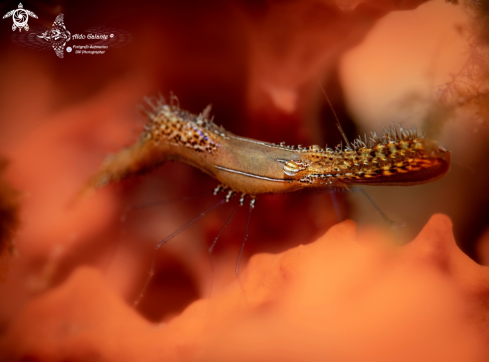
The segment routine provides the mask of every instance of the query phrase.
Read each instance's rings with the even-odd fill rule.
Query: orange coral
[[[489,354],[487,324],[484,317],[488,312],[485,300],[489,291],[489,269],[473,262],[458,249],[453,238],[450,220],[444,215],[435,215],[413,242],[405,246],[394,246],[379,231],[367,231],[356,235],[356,226],[351,220],[338,224],[311,245],[297,247],[277,255],[257,254],[251,260],[243,280],[245,296],[236,283],[215,297],[196,301],[180,315],[166,324],[154,325],[144,320],[111,291],[99,272],[90,268],[79,268],[63,285],[32,301],[21,313],[0,344],[1,357],[8,360],[27,358],[43,361],[96,359],[102,361],[295,361],[299,360],[318,361],[482,361]]]

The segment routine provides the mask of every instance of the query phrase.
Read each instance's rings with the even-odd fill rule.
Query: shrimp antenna
[[[318,83],[333,113],[336,120],[337,127],[343,138],[348,148],[353,150],[353,148],[347,138],[342,128],[338,117],[326,92],[323,86],[319,80],[318,79]]]
[[[334,189],[330,190],[329,191],[335,212],[339,222],[343,221],[342,215],[339,202],[337,196],[337,191]]]
[[[111,251],[106,265],[104,265],[103,270],[107,270],[111,261],[116,253],[120,243],[121,239],[123,239],[126,232],[125,229],[125,224],[128,218],[128,215],[133,212],[136,211],[157,206],[161,206],[173,203],[178,202],[186,201],[196,199],[208,195],[208,193],[203,193],[191,196],[187,196],[179,198],[174,198],[162,201],[158,201],[147,203],[135,205],[129,205],[125,207],[123,212],[120,218],[121,231],[120,232],[121,237],[114,246]]]
[[[217,203],[202,212],[197,216],[174,232],[167,237],[156,245],[155,248],[152,261],[151,266],[149,273],[142,290],[134,303],[134,307],[138,306],[141,301],[154,274],[156,263],[157,257],[157,253],[160,248],[175,236],[200,219],[208,213],[219,206],[221,206],[227,199],[222,199]]]
[[[125,217],[127,213],[135,211],[141,210],[158,206],[163,206],[169,204],[186,201],[192,200],[209,195],[206,191],[205,193],[197,194],[189,196],[180,197],[159,201],[154,201],[135,205],[127,206],[125,209],[125,214],[122,216]]]
[[[352,190],[361,193],[368,201],[377,211],[383,219],[386,224],[391,227],[399,231],[404,225],[404,223],[398,223],[394,221],[390,218],[383,211],[366,191],[359,187],[356,187],[350,190]]]
[[[245,291],[240,280],[238,275],[243,252],[244,251],[244,247],[248,237],[249,226],[251,214],[252,209],[254,208],[255,200],[256,199],[252,198],[250,203],[247,221],[246,225],[245,232],[241,246],[239,251],[234,275],[235,275],[240,288],[242,292],[244,297],[245,303],[248,307],[248,303]]]
[[[214,264],[212,258],[212,253],[217,242],[221,235],[230,223],[234,217],[240,205],[239,202],[217,235],[208,249],[209,259],[211,271],[211,279],[209,293],[209,299],[210,299],[215,275],[215,271]]]

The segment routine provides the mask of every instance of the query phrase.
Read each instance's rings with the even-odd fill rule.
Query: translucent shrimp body
[[[138,141],[133,145],[107,158],[98,173],[90,181],[88,189],[97,188],[155,168],[167,160],[184,162],[201,170],[218,180],[225,186],[236,192],[253,196],[264,193],[290,192],[305,188],[347,187],[355,184],[378,185],[412,185],[433,181],[445,175],[450,167],[450,153],[431,141],[418,136],[415,127],[408,130],[392,127],[380,137],[374,132],[369,140],[357,139],[346,148],[324,149],[317,146],[303,147],[268,143],[237,136],[217,126],[209,117],[210,107],[206,108],[201,114],[195,115],[183,110],[173,100],[170,105],[161,100],[150,102],[152,109],[148,114],[148,122]]]

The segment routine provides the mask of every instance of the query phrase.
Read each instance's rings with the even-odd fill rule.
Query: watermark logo
[[[33,25],[29,32],[13,32],[11,36],[12,43],[40,51],[54,51],[59,58],[64,58],[66,54],[79,55],[91,55],[104,54],[109,49],[115,49],[126,45],[132,41],[132,35],[126,31],[112,27],[100,25],[93,26],[81,33],[71,33],[66,27],[64,21],[64,14],[60,13],[56,18],[51,28],[37,25]],[[69,47],[66,43],[70,42]]]
[[[64,16],[61,12],[56,18],[53,24],[51,29],[37,36],[42,39],[46,41],[50,42],[56,54],[60,58],[64,58],[64,51],[66,44],[71,38],[71,34],[66,28],[64,21]]]
[[[20,32],[24,28],[27,32],[29,29],[29,27],[27,23],[28,21],[29,16],[30,16],[37,19],[38,18],[36,14],[31,11],[24,9],[23,10],[23,5],[19,2],[18,8],[9,12],[3,16],[3,19],[7,18],[11,16],[12,16],[13,20],[13,24],[12,29],[14,32],[18,27],[19,31]]]

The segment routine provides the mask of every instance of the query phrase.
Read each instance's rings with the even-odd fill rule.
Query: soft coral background
[[[71,326],[54,334],[49,321],[69,321],[71,311],[80,309],[80,318],[90,320],[90,309],[99,316],[104,304],[117,306],[114,317],[121,325],[102,333],[109,338],[100,340],[96,333],[88,337],[102,359],[119,360],[117,328],[128,332],[122,344],[142,355],[148,346],[146,341],[133,339],[137,329],[153,328],[121,302],[133,302],[146,277],[154,244],[217,200],[211,196],[126,214],[124,224],[120,221],[126,206],[204,193],[216,186],[215,181],[186,165],[167,164],[146,177],[103,190],[87,199],[73,203],[73,198],[106,155],[134,141],[144,120],[135,107],[147,95],[176,93],[183,107],[196,113],[212,102],[216,122],[237,134],[273,142],[337,145],[340,138],[316,82],[321,79],[348,135],[354,137],[356,126],[345,108],[340,82],[344,84],[351,103],[359,105],[351,90],[362,78],[346,76],[355,69],[344,61],[339,75],[341,58],[348,49],[360,43],[381,17],[393,10],[415,8],[420,1],[334,1],[240,2],[147,2],[134,4],[82,2],[24,2],[24,7],[37,13],[39,23],[49,27],[58,12],[64,12],[66,27],[74,34],[98,24],[117,27],[134,35],[131,43],[102,55],[80,56],[69,54],[59,60],[52,51],[40,52],[10,42],[11,23],[2,21],[0,73],[0,151],[12,161],[7,177],[22,194],[21,228],[16,239],[20,257],[14,260],[9,280],[0,287],[0,318],[6,340],[1,346],[6,356],[56,359],[57,346],[69,352],[65,358],[86,359],[92,347],[61,345]],[[211,276],[206,249],[232,210],[234,203],[205,217],[198,225],[180,235],[159,252],[157,273],[138,312],[149,321],[166,321],[182,311],[190,302],[208,294]],[[314,240],[339,220],[329,193],[260,196],[253,212],[245,258],[259,251],[276,252]],[[435,205],[466,225],[466,203],[447,199],[438,186],[421,186],[416,195],[402,198],[405,191],[377,195],[382,207],[407,224],[406,236],[391,235],[392,240],[410,239],[429,218]],[[216,269],[212,295],[219,295],[233,280],[232,272],[243,231],[246,212],[242,209],[218,242],[213,258]],[[58,340],[43,340],[46,354],[25,341],[42,332],[27,322],[39,319],[46,328],[45,335]],[[242,331],[235,331],[241,324],[221,325],[213,336],[222,336],[229,327],[238,344],[225,342],[234,360]],[[345,195],[339,193],[340,218],[351,213]],[[384,56],[374,57],[362,64],[367,75]],[[460,351],[474,342],[476,359],[479,345],[473,329]],[[244,299],[236,290],[234,302],[220,307],[230,311]],[[455,310],[465,312],[466,300],[454,295]],[[314,279],[334,280],[336,272],[316,273]],[[299,291],[307,298],[320,310],[320,297]],[[470,250],[478,236],[458,238]],[[185,351],[193,337],[184,334],[196,327],[182,329]],[[460,189],[460,180],[444,181],[451,191]],[[201,319],[219,322],[221,317],[199,312]],[[204,347],[219,351],[219,338]],[[17,7],[13,2],[1,4],[4,12]],[[84,264],[101,270],[102,276],[91,269],[79,269]],[[258,268],[257,275],[268,276],[269,270]],[[280,309],[283,313],[297,309],[291,305]],[[347,249],[337,262],[348,260]],[[282,327],[271,318],[270,328]],[[152,345],[157,348],[161,337],[156,336]],[[306,349],[305,344],[297,346],[297,352]],[[461,336],[455,334],[447,340],[457,340]],[[377,80],[368,83],[375,90]],[[256,290],[250,287],[250,301]],[[411,42],[422,43],[421,36]],[[424,30],[429,34],[433,23]],[[407,26],[418,27],[416,21]]]

